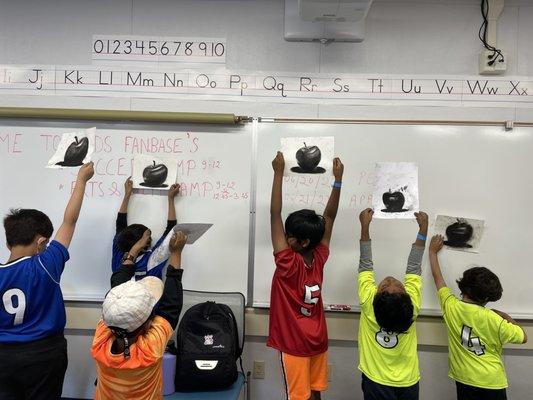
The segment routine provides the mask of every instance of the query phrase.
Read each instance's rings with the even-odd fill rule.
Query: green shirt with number
[[[466,385],[489,389],[502,389],[508,386],[504,365],[501,357],[503,345],[507,343],[522,343],[524,339],[524,333],[522,328],[507,321],[493,311],[482,306],[464,302],[455,297],[448,287],[442,287],[438,292],[439,299],[447,329],[449,345],[449,377]]]
[[[398,387],[407,387],[416,384],[420,378],[419,366],[417,352],[417,344],[416,323],[412,324],[407,332],[398,334],[393,332],[386,332],[381,329],[377,322],[374,314],[373,303],[377,290],[373,271],[364,271],[359,273],[358,279],[359,285],[359,296],[361,307],[361,313],[358,338],[359,346],[359,369],[371,380],[383,385]],[[421,298],[422,280],[419,275],[411,274],[406,274],[404,283],[406,291],[411,298],[414,308],[415,319],[420,309]]]
[[[373,269],[371,241],[360,241],[360,257],[358,279],[358,292],[361,309],[358,338],[359,348],[359,368],[369,379],[380,384],[395,387],[408,387],[416,384],[420,378],[417,350],[417,339],[415,322],[410,327],[407,332],[398,334],[393,332],[386,332],[381,329],[376,320],[373,307],[373,301],[377,291]],[[404,281],[406,293],[410,296],[414,308],[413,320],[416,321],[420,309],[422,289],[421,264],[425,246],[412,245],[407,264]]]

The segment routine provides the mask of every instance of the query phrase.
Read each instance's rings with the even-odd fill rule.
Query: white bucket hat
[[[162,296],[163,290],[163,283],[159,278],[150,276],[138,281],[129,281],[111,289],[106,296],[103,305],[102,319],[108,327],[120,328],[130,333],[139,328],[142,324],[146,322],[152,313],[154,307]]]

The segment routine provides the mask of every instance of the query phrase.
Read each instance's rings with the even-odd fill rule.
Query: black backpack
[[[193,306],[185,312],[179,325],[177,336],[177,360],[175,381],[176,391],[183,391],[224,389],[230,386],[237,380],[238,374],[236,361],[240,359],[242,351],[239,341],[238,330],[234,314],[229,306],[208,301]]]

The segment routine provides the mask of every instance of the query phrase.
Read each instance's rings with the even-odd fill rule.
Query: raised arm
[[[275,253],[288,248],[281,214],[282,206],[282,192],[283,174],[285,166],[284,158],[282,153],[278,151],[276,156],[272,162],[274,173],[271,196],[270,214],[271,216],[271,237],[273,248]]]
[[[323,237],[321,243],[329,247],[333,226],[337,213],[339,204],[344,166],[339,158],[334,158],[333,163],[333,172],[335,180],[332,186],[331,194],[323,214],[325,221],[325,232]]]
[[[429,255],[432,274],[437,290],[447,286],[442,274],[438,258],[438,252],[442,249],[443,245],[444,239],[442,235],[436,235],[432,237],[429,248]]]
[[[371,241],[370,237],[369,228],[374,213],[371,208],[367,208],[360,213],[359,217],[361,225],[360,250],[360,259],[358,272],[369,271],[373,271],[373,266],[371,245]]]
[[[181,259],[182,251],[187,241],[187,237],[183,232],[179,231],[172,238],[169,244],[169,248],[171,252],[163,293],[155,313],[164,318],[169,322],[173,329],[176,329],[183,304],[183,291],[181,279],[182,279]]]
[[[428,215],[424,212],[416,212],[415,215],[419,228],[415,241],[411,249],[408,259],[406,271],[406,274],[412,274],[421,275],[422,270],[421,269],[422,259],[425,248],[426,238],[427,240],[428,222]]]
[[[151,236],[151,232],[148,228],[143,234],[143,236],[136,242],[125,256],[121,266],[112,274],[111,279],[111,286],[112,288],[128,281],[134,276],[135,272],[135,261],[142,250],[148,245]]]
[[[74,189],[65,210],[63,222],[62,223],[56,234],[55,239],[57,241],[67,248],[68,248],[71,242],[82,205],[85,193],[86,183],[94,174],[94,168],[93,161],[82,166],[78,172],[77,178]]]
[[[117,234],[127,227],[127,214],[129,202],[131,197],[133,193],[133,183],[130,177],[125,180],[124,186],[124,196],[119,209],[116,222],[116,232]]]
[[[175,197],[179,194],[180,186],[179,184],[172,184],[168,192],[168,219],[167,217],[168,222],[174,222],[177,220],[176,216],[175,201]]]

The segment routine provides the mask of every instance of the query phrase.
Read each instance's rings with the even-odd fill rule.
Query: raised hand
[[[367,208],[360,212],[359,219],[362,227],[368,227],[372,221],[374,212],[371,208]]]
[[[442,248],[444,244],[444,239],[442,235],[434,235],[431,240],[429,248],[430,253],[435,254],[437,254]]]
[[[87,182],[93,177],[94,173],[94,165],[93,161],[88,163],[84,164],[79,170],[77,175],[78,179],[85,183]]]
[[[333,159],[333,174],[336,182],[341,182],[344,170],[344,166],[340,159],[340,158],[337,157]]]
[[[180,185],[176,183],[176,184],[171,185],[168,192],[168,196],[170,199],[174,199],[179,193],[180,189]]]
[[[276,174],[283,174],[285,166],[285,162],[284,157],[282,152],[278,151],[276,156],[272,162],[272,166]]]
[[[172,237],[169,244],[169,248],[172,253],[176,253],[182,251],[187,241],[188,237],[188,236],[183,233],[182,231],[177,231]]]
[[[416,220],[419,226],[420,230],[427,230],[428,226],[428,214],[422,211],[418,212],[415,212],[414,214],[416,218]]]

